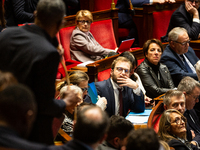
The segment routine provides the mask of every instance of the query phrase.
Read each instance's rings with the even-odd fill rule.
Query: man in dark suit
[[[184,114],[185,112],[186,107],[185,106],[186,103],[185,98],[186,97],[184,92],[177,90],[171,90],[167,92],[166,93],[164,97],[163,104],[164,102],[164,108],[165,110],[170,109],[174,109],[178,110],[181,114]],[[200,144],[200,134],[197,133],[193,131],[193,129],[191,128],[189,123],[187,122],[186,126],[187,134],[187,140],[191,142],[193,145],[197,145]]]
[[[22,27],[15,27],[9,28],[0,34],[0,70],[9,71],[13,73],[20,83],[27,85],[33,92],[36,98],[37,103],[38,107],[38,113],[31,135],[30,139],[34,141],[41,142],[49,144],[53,144],[52,123],[54,117],[59,117],[65,109],[69,103],[65,100],[54,100],[55,88],[55,80],[60,56],[56,48],[58,47],[58,43],[56,38],[56,34],[62,26],[64,22],[63,18],[65,13],[65,9],[64,4],[62,0],[40,0],[37,7],[37,11],[34,16],[36,16],[34,25],[26,25]],[[70,92],[67,98],[75,96],[73,92]]]
[[[184,2],[172,15],[171,18],[166,35],[161,38],[163,43],[168,41],[168,34],[172,29],[176,27],[180,27],[185,28],[188,32],[189,37],[194,40],[196,40],[199,38],[200,28],[200,23],[199,19],[200,11],[199,4],[200,4],[199,0],[185,0],[185,4]]]
[[[121,116],[118,116],[114,115],[109,118],[109,127],[107,133],[107,137],[105,141],[101,144],[98,146],[97,150],[117,150],[121,149],[122,146],[126,146],[125,145],[127,141],[127,137],[130,131],[134,129],[134,127],[132,123],[128,120]]]
[[[98,95],[107,99],[107,107],[105,111],[107,112],[109,116],[116,115],[126,116],[129,110],[136,112],[143,112],[145,108],[144,97],[144,96],[137,83],[128,77],[130,77],[130,72],[132,69],[132,65],[130,61],[127,58],[123,57],[118,57],[118,58],[114,60],[111,66],[111,77],[107,80],[95,83]],[[90,101],[88,95],[85,100],[86,102]]]
[[[18,26],[18,24],[29,23],[33,23],[34,21],[34,11],[36,10],[37,4],[39,0],[13,0],[5,0],[4,9],[5,7],[5,17],[7,22],[6,25],[9,26]]]
[[[0,147],[11,148],[27,150],[44,150],[46,146],[45,145],[33,143],[26,140],[25,139],[28,135],[29,134],[34,120],[36,115],[36,112],[37,108],[33,93],[26,87],[20,84],[15,84],[7,87],[2,91],[0,93],[0,143]]]
[[[77,118],[75,121],[74,127],[73,140],[70,141],[65,144],[66,145],[60,146],[53,146],[48,149],[51,150],[95,150],[100,143],[105,139],[107,135],[106,134],[109,124],[109,120],[107,115],[100,107],[96,106],[90,106],[82,106],[84,107],[79,110],[78,109]]]
[[[190,129],[194,130],[195,134],[200,134],[200,122],[198,117],[194,109],[195,104],[199,102],[200,90],[200,83],[192,78],[190,77],[184,77],[186,78],[182,79],[178,86],[178,90],[182,91],[185,95],[186,107],[186,112],[185,110],[184,115],[187,119],[188,125],[192,128]]]
[[[198,80],[194,66],[199,59],[196,55],[194,51],[189,45],[190,40],[188,36],[187,32],[188,31],[183,28],[177,27],[175,28],[169,32],[169,44],[165,49],[161,57],[161,63],[163,63],[167,66],[169,70],[175,86],[178,86],[179,83],[183,77],[188,76],[189,76],[197,80]]]

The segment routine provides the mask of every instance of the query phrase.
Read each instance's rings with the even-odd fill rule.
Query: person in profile
[[[21,84],[17,84],[13,85],[10,85],[0,92],[0,143],[0,147],[19,149],[28,150],[44,150],[47,146],[30,142],[25,139],[26,138],[27,138],[31,130],[34,121],[36,116],[37,108],[35,99],[33,94],[29,89],[29,88]]]
[[[53,144],[52,122],[54,117],[60,117],[68,104],[65,99],[57,101],[59,100],[54,99],[55,93],[55,82],[59,61],[60,63],[60,55],[58,51],[58,42],[56,38],[56,34],[63,26],[65,22],[64,18],[65,12],[65,8],[64,4],[62,0],[40,0],[37,5],[37,9],[35,12],[35,17],[34,24],[17,27],[8,28],[0,33],[0,70],[5,71],[10,71],[17,78],[18,82],[27,85],[33,92],[35,96],[38,107],[38,112],[30,137],[32,141],[44,143],[49,144]],[[72,90],[67,97],[74,96]],[[18,2],[22,3],[22,1],[18,0]]]
[[[121,116],[114,115],[109,118],[109,127],[107,133],[107,137],[105,141],[101,144],[98,146],[97,150],[117,150],[121,149],[122,146],[126,146],[125,145],[127,141],[127,137],[130,131],[134,129],[134,127],[132,123],[128,120]]]

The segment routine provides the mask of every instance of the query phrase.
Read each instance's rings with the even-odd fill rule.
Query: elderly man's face
[[[183,114],[185,110],[185,100],[184,96],[176,97],[178,96],[173,96],[172,98],[171,96],[171,101],[169,105],[170,106],[166,106],[166,109],[174,109],[178,110],[181,114]]]
[[[193,91],[190,93],[185,93],[186,101],[186,109],[188,109],[189,110],[194,108],[195,104],[199,102],[200,88],[196,87],[195,87]]]
[[[183,34],[179,35],[179,36],[177,40],[178,41],[173,41],[173,49],[176,53],[182,55],[180,54],[184,54],[188,52],[189,42],[190,40],[188,35],[185,31]]]

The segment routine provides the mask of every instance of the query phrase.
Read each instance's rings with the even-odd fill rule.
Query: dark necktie
[[[123,106],[122,93],[122,89],[121,88],[117,89],[119,90],[119,112],[120,116],[123,116]]]
[[[182,59],[186,68],[188,73],[193,73],[191,69],[185,59],[183,55],[180,55],[180,56]]]

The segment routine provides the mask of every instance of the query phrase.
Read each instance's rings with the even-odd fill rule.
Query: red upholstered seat
[[[111,68],[104,70],[98,73],[98,81],[101,81],[109,79],[111,70]]]
[[[163,112],[164,112],[164,106],[163,101],[159,101],[152,111],[149,117],[147,125],[149,128],[153,128],[155,131],[157,133],[159,129],[159,122]]]
[[[154,131],[157,133],[158,133],[159,127],[159,122],[162,115],[163,114],[159,114],[155,115],[153,119],[154,119],[153,122],[154,122],[153,127]]]
[[[117,47],[116,41],[115,39],[114,32],[112,24],[112,20],[110,19],[106,20],[105,20],[94,22],[91,24],[90,32],[91,32],[98,43],[105,48],[114,49]]]
[[[98,11],[103,10],[110,9],[111,7],[112,0],[95,0],[94,5],[94,11]],[[126,39],[126,38],[128,35],[129,34],[129,30],[125,28],[119,28],[118,31],[118,35],[120,40],[122,40]],[[114,0],[115,5],[117,4],[117,0]]]
[[[153,19],[154,23],[153,30],[153,38],[159,39],[166,34],[170,20],[171,16],[175,10],[167,10],[169,11],[165,11],[153,12]]]
[[[75,26],[70,26],[72,27],[68,27],[62,28],[59,32],[59,34],[57,34],[58,40],[61,44],[64,49],[64,59],[66,66],[68,70],[73,67],[78,66],[76,65],[81,63],[82,62],[72,60],[71,58],[70,51],[70,39],[73,29],[74,31]],[[61,64],[59,64],[58,71],[58,72],[62,74],[62,76],[60,77],[65,77],[64,69],[63,68]],[[60,78],[58,75],[57,73],[57,78]]]

